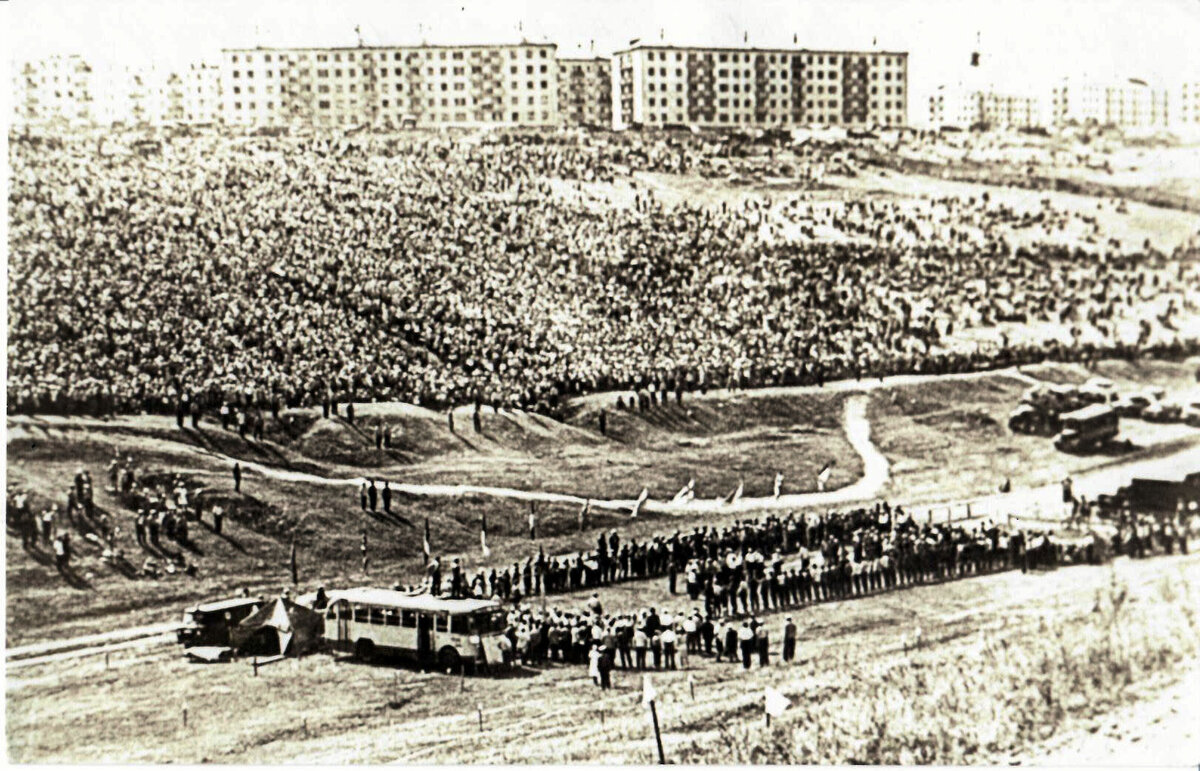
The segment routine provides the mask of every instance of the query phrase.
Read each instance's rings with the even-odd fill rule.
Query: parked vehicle
[[[478,664],[498,664],[502,662],[500,638],[505,630],[506,614],[499,602],[479,599],[455,599],[374,588],[356,588],[331,593],[325,615],[324,637],[331,649],[352,651],[361,660],[369,661],[378,656],[391,655],[415,659],[422,663],[435,664],[442,669],[473,668]]]
[[[1141,416],[1146,421],[1166,423],[1167,422],[1178,422],[1181,418],[1182,406],[1172,403],[1162,401],[1153,403],[1143,410]]]
[[[1114,409],[1107,405],[1097,404],[1063,415],[1061,419],[1062,429],[1054,440],[1055,447],[1061,451],[1081,451],[1101,446],[1115,438],[1119,430],[1119,417]]]
[[[231,646],[230,630],[257,610],[263,603],[263,597],[240,597],[230,599],[200,604],[185,610],[182,624],[177,630],[177,640],[186,647],[201,646]]]

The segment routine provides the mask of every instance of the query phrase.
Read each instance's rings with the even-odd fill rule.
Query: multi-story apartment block
[[[965,129],[980,124],[998,128],[1022,128],[1040,125],[1042,121],[1038,98],[1029,95],[1000,93],[992,89],[971,89],[961,83],[956,86],[940,86],[930,100],[929,121],[934,128],[949,126]]]
[[[220,103],[219,68],[215,65],[201,62],[193,64],[179,74],[182,87],[182,121],[186,123],[205,124],[214,123],[218,121]]]
[[[224,49],[220,77],[220,116],[225,123],[235,125],[279,125],[296,123],[319,126],[374,125],[457,126],[492,125],[557,125],[558,82],[554,44],[524,43],[510,45],[257,49]]]
[[[684,124],[707,128],[782,127],[815,124],[819,125],[876,126],[902,125],[907,122],[907,53],[889,52],[818,51],[803,49],[700,48],[638,44],[615,54],[614,126]]]
[[[50,123],[89,124],[94,118],[94,74],[91,66],[79,55],[55,55],[13,66],[13,90],[14,124],[19,126]]]
[[[557,59],[558,85],[558,111],[560,120],[566,125],[600,126],[612,128],[612,77],[611,60],[601,57],[588,58],[561,58]]]
[[[1169,118],[1173,127],[1185,131],[1190,134],[1200,132],[1200,78],[1179,82],[1169,95],[1170,105]]]
[[[1165,128],[1169,122],[1168,93],[1166,89],[1153,87],[1139,80],[1109,83],[1078,81],[1068,78],[1051,88],[1051,108],[1050,119],[1053,124],[1060,125],[1071,122],[1113,125],[1124,128]]]

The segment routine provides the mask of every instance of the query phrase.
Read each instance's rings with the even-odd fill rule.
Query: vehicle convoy
[[[1054,445],[1060,451],[1076,452],[1100,447],[1116,438],[1119,430],[1119,416],[1111,406],[1103,404],[1095,404],[1061,416],[1061,431],[1055,436]]]
[[[231,646],[230,630],[263,606],[263,597],[239,597],[200,604],[185,610],[182,624],[177,630],[177,641],[187,647],[212,646]]]
[[[1042,435],[1052,435],[1060,429],[1060,415],[1077,410],[1089,404],[1110,401],[1109,391],[1099,387],[1079,387],[1055,384],[1033,386],[1024,392],[1017,407],[1011,412],[1008,423],[1010,430],[1019,433]]]
[[[352,651],[357,658],[366,661],[388,655],[414,659],[423,664],[435,664],[443,669],[473,669],[477,666],[503,663],[502,640],[507,615],[499,602],[480,599],[455,599],[376,588],[356,588],[331,592],[325,614],[324,634],[327,646],[334,650]]]

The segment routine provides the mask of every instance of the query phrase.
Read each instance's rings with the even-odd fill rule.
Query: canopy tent
[[[231,631],[231,640],[234,648],[243,654],[268,655],[301,655],[315,648],[322,636],[324,623],[322,615],[287,599],[280,597],[267,603],[258,611],[245,619]]]

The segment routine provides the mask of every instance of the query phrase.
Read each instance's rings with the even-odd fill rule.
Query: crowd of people
[[[862,236],[857,242],[783,238],[778,231],[793,212],[758,198],[737,205],[665,204],[642,184],[632,200],[591,205],[561,188],[587,190],[636,169],[681,173],[715,161],[719,147],[703,141],[498,133],[481,137],[247,137],[200,133],[161,141],[154,152],[101,151],[89,138],[67,136],[53,143],[17,137],[12,150],[9,403],[16,412],[165,412],[183,420],[220,415],[222,424],[260,437],[266,414],[293,407],[388,399],[441,408],[471,402],[553,413],[567,396],[588,391],[766,386],[910,372],[947,372],[1137,348],[1106,326],[1135,303],[1170,296],[1186,311],[1183,290],[1194,279],[1161,254],[1109,256],[1054,245],[1008,248],[1000,226],[983,229],[924,226],[898,210],[872,205],[837,216]],[[1101,329],[1100,340],[960,349],[946,343],[953,330],[1007,319],[1046,320]],[[950,219],[984,217],[977,202],[944,204]]]
[[[997,525],[966,527],[930,523],[918,524],[902,509],[881,501],[873,507],[841,512],[771,515],[720,527],[696,526],[689,534],[679,531],[642,540],[621,537],[615,529],[598,535],[595,549],[572,555],[548,557],[543,550],[507,567],[478,570],[469,576],[456,558],[447,572],[436,557],[429,562],[427,584],[436,592],[455,597],[488,597],[515,603],[535,596],[593,589],[625,581],[665,576],[671,593],[686,592],[692,602],[701,602],[709,615],[741,615],[779,608],[792,598],[813,601],[848,596],[906,583],[992,569],[1002,562],[1014,564],[1023,547],[1023,533],[1010,535]]]
[[[746,667],[770,665],[775,638],[782,662],[794,659],[801,632],[792,615],[784,616],[774,639],[762,614],[783,613],[823,601],[851,599],[910,586],[1011,569],[1032,570],[1075,564],[1096,564],[1115,554],[1136,557],[1187,550],[1187,523],[1147,515],[1126,523],[1110,542],[1093,534],[1068,539],[1049,532],[1001,527],[987,521],[973,526],[916,523],[900,509],[883,504],[812,518],[772,517],[711,532],[701,527],[689,537],[671,536],[668,560],[685,559],[686,602],[681,596],[678,609],[646,607],[634,612],[606,613],[597,592],[578,609],[563,609],[530,600],[529,591],[504,595],[511,578],[500,577],[493,598],[513,601],[503,647],[507,660],[537,665],[552,661],[584,665],[600,688],[610,687],[612,670],[684,669],[690,656],[711,657]],[[471,587],[476,596],[485,596],[492,577],[477,576]],[[612,570],[619,579],[624,572],[619,560]],[[675,575],[670,574],[670,594],[676,595]]]

